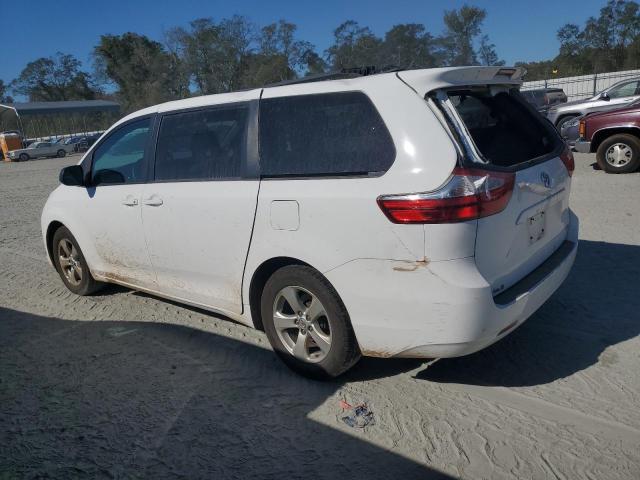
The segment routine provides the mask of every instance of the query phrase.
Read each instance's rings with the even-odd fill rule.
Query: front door
[[[142,219],[151,261],[156,273],[160,292],[175,298],[229,312],[238,313],[242,311],[241,289],[244,266],[251,237],[259,184],[256,171],[248,165],[256,163],[255,101],[208,107],[200,110],[169,113],[162,116],[156,149],[154,181],[145,185],[142,197]]]
[[[93,241],[97,256],[92,267],[94,273],[118,282],[149,289],[156,289],[155,276],[148,257],[142,226],[140,203],[143,184],[147,175],[146,156],[149,146],[152,118],[144,118],[126,124],[113,130],[93,152],[90,176],[90,186],[85,191],[79,205],[83,221]]]

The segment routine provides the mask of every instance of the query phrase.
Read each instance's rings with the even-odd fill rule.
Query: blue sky
[[[421,0],[357,0],[351,1],[325,0],[318,1],[288,0],[225,0],[105,0],[58,0],[54,1],[32,0],[0,0],[0,11],[3,17],[11,11],[13,17],[21,20],[13,22],[3,18],[0,41],[2,56],[0,63],[0,78],[7,82],[15,78],[29,61],[61,51],[75,55],[83,62],[85,70],[91,70],[90,53],[101,34],[120,34],[130,30],[162,41],[163,32],[174,26],[186,26],[190,20],[203,17],[223,18],[236,14],[246,15],[257,24],[263,25],[282,18],[297,24],[299,38],[313,42],[321,53],[331,42],[333,29],[346,19],[353,19],[370,28],[380,36],[393,25],[399,23],[423,23],[433,35],[440,34],[443,28],[442,16],[445,9],[457,8],[466,3],[484,8],[487,12],[484,30],[495,44],[498,54],[510,64],[518,60],[527,61],[547,59],[557,55],[558,45],[555,35],[558,28],[568,22],[583,23],[586,18],[597,15],[605,0],[565,0],[557,1],[493,0],[461,1]]]

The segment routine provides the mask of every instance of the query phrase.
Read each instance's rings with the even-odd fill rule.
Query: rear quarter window
[[[260,166],[262,176],[270,177],[293,176],[379,175],[387,171],[395,159],[395,148],[390,135],[381,117],[368,97],[359,91],[338,93],[285,97],[262,100],[260,104]]]

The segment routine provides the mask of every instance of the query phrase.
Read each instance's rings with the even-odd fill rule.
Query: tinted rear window
[[[260,163],[262,176],[312,176],[381,174],[388,170],[395,158],[395,150],[390,134],[377,111],[367,96],[359,92],[346,92],[327,94],[297,96],[262,100],[260,106]]]
[[[492,164],[500,166],[511,166],[550,154],[558,147],[559,137],[551,126],[545,124],[545,120],[535,112],[532,112],[520,97],[517,91],[501,91],[494,94],[488,89],[475,89],[469,90],[448,92],[448,96],[471,136],[477,148],[486,160]]]

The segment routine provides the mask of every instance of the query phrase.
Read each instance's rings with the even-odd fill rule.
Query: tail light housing
[[[575,163],[573,154],[569,148],[566,146],[560,157],[568,172],[569,176],[573,176],[572,175],[575,169]]]
[[[401,195],[384,195],[377,199],[378,205],[391,222],[399,224],[429,224],[461,222],[480,218],[495,214],[503,210],[509,202],[514,187],[515,173],[487,171],[478,169],[456,168],[448,182],[441,188],[432,192]]]
[[[578,134],[579,132],[579,137],[584,138],[585,138],[586,134],[586,124],[585,120],[580,120],[579,123]]]

